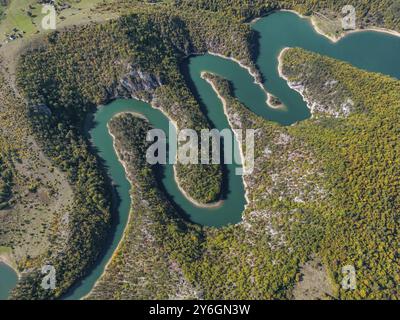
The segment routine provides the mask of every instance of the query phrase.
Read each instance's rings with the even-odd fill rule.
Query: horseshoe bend
[[[350,7],[340,1],[269,1],[251,2],[219,0],[163,1],[85,1],[46,2],[10,0],[0,4],[1,51],[0,55],[0,300],[79,300],[270,300],[351,299],[396,300],[400,298],[399,228],[400,196],[399,164],[400,70],[400,4],[396,1],[355,1]]]

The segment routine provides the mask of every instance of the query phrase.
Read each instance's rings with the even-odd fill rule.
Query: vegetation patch
[[[245,178],[249,201],[241,224],[220,229],[197,227],[181,219],[157,188],[152,170],[143,161],[145,122],[126,116],[111,122],[111,130],[116,136],[118,152],[129,168],[130,180],[137,190],[132,191],[133,208],[125,237],[111,263],[93,293],[93,298],[201,297],[211,299],[257,299],[292,298],[292,290],[301,278],[301,269],[314,254],[320,257],[334,285],[342,282],[342,266],[354,265],[357,276],[357,290],[347,291],[334,286],[331,295],[338,298],[398,298],[399,269],[398,252],[399,172],[398,151],[399,81],[377,74],[364,72],[341,62],[297,49],[290,49],[283,57],[282,72],[291,84],[300,87],[313,110],[313,118],[290,127],[281,127],[256,116],[235,98],[230,82],[210,74],[206,76],[225,100],[228,116],[234,128],[257,128],[255,175]],[[13,294],[13,298],[26,299],[57,298],[87,273],[101,252],[110,222],[110,183],[84,132],[84,119],[99,106],[118,97],[132,97],[146,101],[159,108],[182,128],[204,129],[210,126],[179,70],[180,62],[189,55],[211,51],[237,59],[257,73],[254,61],[255,34],[245,22],[278,9],[293,9],[305,14],[326,10],[339,13],[344,1],[261,1],[226,1],[192,0],[188,1],[161,1],[154,5],[135,1],[104,2],[95,7],[101,21],[109,12],[130,13],[112,21],[73,27],[64,32],[53,32],[30,47],[22,56],[18,67],[17,84],[22,97],[1,79],[1,129],[0,144],[1,166],[0,189],[3,206],[0,211],[0,245],[12,248],[23,276]],[[207,203],[217,200],[220,192],[221,171],[219,166],[177,166],[178,182],[197,201]],[[397,3],[389,0],[372,2],[356,1],[354,6],[363,26],[375,25],[400,30]],[[59,270],[57,290],[49,292],[42,289],[40,267],[49,263]],[[32,25],[35,20],[23,8],[23,13],[14,14],[21,26],[17,31],[36,32]],[[36,252],[29,252],[29,241],[34,237]],[[130,248],[140,250],[140,255],[135,261]],[[16,0],[7,9],[17,8],[22,3]],[[3,26],[11,21],[7,10]],[[89,5],[84,17],[88,18],[92,9]],[[150,247],[147,253],[143,248],[143,242]],[[8,143],[11,131],[14,144]]]
[[[64,249],[62,258],[60,250],[54,250],[43,258],[59,270],[67,270],[60,279],[56,292],[44,292],[40,287],[40,274],[38,269],[27,274],[16,288],[14,298],[39,298],[58,297],[73,283],[84,274],[100,252],[108,227],[110,215],[109,188],[99,161],[93,154],[82,127],[87,114],[94,111],[97,105],[105,103],[117,97],[134,97],[147,101],[160,108],[182,128],[192,128],[199,130],[209,126],[207,121],[179,71],[179,65],[185,57],[193,53],[211,51],[237,58],[252,65],[247,42],[251,34],[249,27],[225,21],[225,25],[220,25],[219,16],[205,12],[186,12],[181,15],[166,11],[160,12],[147,6],[140,14],[133,14],[102,24],[77,27],[63,33],[54,32],[34,49],[28,51],[21,57],[17,77],[17,84],[27,101],[29,118],[35,137],[45,153],[56,167],[63,171],[74,189],[74,201],[65,223],[60,226],[69,240],[68,250]],[[220,197],[221,171],[219,166],[192,166],[177,166],[178,181],[192,198],[202,203],[214,202]],[[218,24],[219,34],[209,32]],[[237,30],[232,38],[225,36],[233,30]],[[198,30],[199,21],[203,22],[202,31]],[[43,69],[43,62],[49,67]],[[244,44],[238,47],[237,42]]]

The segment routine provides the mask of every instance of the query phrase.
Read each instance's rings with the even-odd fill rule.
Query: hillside
[[[281,56],[281,74],[291,87],[303,94],[313,117],[289,127],[280,126],[255,115],[234,96],[234,89],[228,81],[208,72],[203,75],[224,102],[226,114],[234,129],[256,128],[255,173],[244,178],[248,203],[241,223],[217,229],[195,225],[184,219],[160,189],[152,167],[143,162],[144,133],[149,127],[147,122],[126,114],[114,119],[109,123],[117,151],[127,168],[133,203],[125,236],[113,258],[88,299],[204,298],[209,299],[289,299],[304,295],[304,290],[313,289],[311,298],[372,299],[398,299],[400,278],[399,247],[399,135],[400,81],[360,70],[342,62],[299,49],[288,49]],[[34,1],[12,0],[2,17],[0,30],[7,34],[18,21],[23,37],[11,42],[3,42],[1,48],[0,107],[0,257],[4,251],[23,277],[11,295],[16,299],[58,299],[89,272],[103,251],[113,218],[112,183],[87,134],[86,121],[99,105],[107,104],[117,98],[137,98],[159,109],[180,128],[191,128],[198,131],[211,125],[181,68],[187,56],[210,52],[235,59],[252,71],[258,81],[262,77],[256,66],[257,39],[248,22],[278,9],[292,9],[308,16],[319,12],[335,20],[345,1],[214,1],[210,0],[152,1],[82,1],[65,10],[60,29],[54,32],[41,32],[37,27],[38,18],[29,16],[27,9]],[[177,164],[178,184],[198,203],[211,204],[220,199],[223,171],[220,165],[185,165]],[[379,27],[400,31],[399,1],[354,1],[360,28]],[[59,271],[56,291],[42,291],[40,267],[49,262]],[[357,290],[341,290],[342,267],[354,265],[357,276]],[[315,279],[323,279],[320,288],[315,283]]]

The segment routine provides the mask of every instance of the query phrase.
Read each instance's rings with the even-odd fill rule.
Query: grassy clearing
[[[18,29],[27,33],[33,33],[37,30],[34,24],[36,18],[32,18],[39,15],[40,11],[39,5],[37,5],[35,0],[13,0],[4,12],[5,16],[0,26],[0,34],[2,38],[2,42],[6,41],[6,34],[10,34],[14,28],[18,28]],[[28,17],[28,11],[32,11],[32,17]],[[30,6],[35,9],[29,9]]]
[[[315,27],[322,33],[333,39],[335,39],[341,36],[344,32],[342,28],[341,20],[338,18],[329,18],[325,15],[317,13],[315,13],[312,17],[312,21]]]
[[[42,5],[38,4],[36,0],[13,0],[6,9],[4,18],[0,26],[1,43],[7,43],[7,36],[14,34],[21,35],[25,38],[29,38],[32,34],[47,32],[41,28],[41,22],[45,14],[42,14]],[[76,23],[90,20],[91,11],[98,3],[102,3],[104,0],[83,0],[79,2],[73,1],[66,2],[71,6],[68,8],[57,11],[57,23],[58,27],[62,27]],[[56,1],[56,4],[62,4],[62,1]],[[19,32],[12,31],[17,28]],[[19,38],[13,41],[21,41]]]
[[[1,63],[6,72],[5,75],[6,79],[10,84],[14,84],[16,61],[15,57],[19,56],[20,52],[40,38],[45,33],[50,32],[41,28],[41,21],[44,15],[41,12],[41,5],[37,4],[36,0],[12,0],[7,8],[0,6],[4,11],[3,19],[0,19],[0,51]],[[60,11],[57,15],[57,29],[60,30],[69,26],[84,24],[90,22],[99,22],[115,18],[119,15],[110,11],[105,11],[97,10],[96,7],[101,4],[113,3],[115,0],[72,0],[66,2],[70,4],[70,8]],[[15,36],[16,40],[10,41],[9,36],[11,35]],[[27,15],[29,10],[32,14],[31,16]],[[56,0],[57,3],[62,1]]]
[[[8,247],[2,246],[0,246],[0,255],[10,254],[12,253],[12,249]]]
[[[64,174],[52,166],[49,160],[45,157],[31,137],[31,132],[23,112],[23,101],[15,96],[0,74],[0,117],[1,121],[0,134],[0,152],[9,156],[9,167],[13,173],[12,196],[9,207],[0,211],[0,255],[7,257],[11,255],[11,249],[13,259],[19,265],[25,261],[27,257],[34,258],[44,253],[52,244],[51,235],[55,232],[60,215],[68,211],[73,198],[72,189],[66,180]]]

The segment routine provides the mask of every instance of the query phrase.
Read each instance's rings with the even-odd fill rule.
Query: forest
[[[178,127],[201,129],[209,125],[180,72],[179,64],[188,55],[209,50],[237,58],[252,65],[248,40],[251,35],[249,26],[225,22],[221,25],[218,14],[186,11],[179,15],[171,11],[160,12],[148,6],[143,12],[124,16],[116,20],[100,24],[75,27],[65,32],[55,32],[28,48],[18,62],[17,85],[27,102],[27,110],[34,135],[44,152],[56,166],[66,173],[70,183],[74,186],[75,199],[69,226],[70,237],[68,250],[49,252],[33,265],[50,260],[58,270],[65,270],[55,293],[46,292],[40,288],[40,270],[28,273],[13,292],[13,298],[48,298],[61,296],[72,283],[85,274],[101,251],[102,244],[108,232],[110,217],[110,187],[99,159],[93,152],[84,130],[85,119],[98,105],[107,103],[116,97],[134,97],[150,102],[161,109],[178,123]],[[213,202],[219,198],[221,183],[221,171],[219,165],[208,166],[180,165],[177,169],[179,183],[193,198],[202,203]],[[145,75],[143,83],[136,83],[132,76],[138,72]],[[234,38],[225,36],[235,28]],[[127,89],[122,83],[133,83],[133,87]],[[204,24],[200,31],[198,21]],[[157,85],[151,83],[156,78]],[[151,90],[141,90],[150,86]],[[237,41],[243,44],[237,47]],[[215,25],[220,26],[216,32]]]
[[[57,270],[63,270],[59,275],[59,284],[55,292],[42,289],[41,284],[42,275],[39,269],[25,274],[13,291],[12,297],[19,299],[47,299],[60,296],[92,265],[101,251],[109,229],[110,217],[110,186],[99,161],[90,149],[88,142],[78,135],[76,129],[58,122],[56,117],[43,114],[30,114],[31,125],[44,152],[53,162],[56,166],[66,173],[69,181],[74,187],[74,199],[67,227],[68,238],[67,249],[65,243],[60,243],[59,235],[56,231],[53,236],[54,249],[35,261],[28,262],[31,264],[40,266],[48,260]]]
[[[10,201],[12,197],[12,193],[13,175],[12,168],[10,164],[9,159],[0,154],[0,211],[9,207],[9,201]]]
[[[344,63],[299,49],[291,49],[285,55],[283,61],[283,73],[292,81],[307,81],[306,88],[327,93],[327,88],[321,88],[321,83],[329,79],[338,81],[337,89],[354,101],[354,107],[348,117],[335,118],[327,116],[302,123],[294,128],[295,134],[305,139],[324,164],[327,179],[326,186],[330,191],[331,199],[324,215],[327,219],[325,237],[321,244],[321,254],[331,270],[333,278],[338,281],[340,277],[340,266],[344,264],[354,264],[359,280],[357,290],[348,292],[340,290],[340,298],[350,298],[395,299],[399,297],[399,238],[398,234],[400,201],[399,194],[400,183],[399,178],[400,167],[399,156],[399,131],[396,125],[398,121],[400,104],[400,82],[389,77],[359,70]],[[312,101],[318,101],[322,98],[315,94]],[[336,99],[344,99],[339,94]]]
[[[227,100],[231,111],[237,112],[246,126],[256,126],[261,129],[256,152],[259,159],[255,179],[249,181],[251,202],[243,216],[243,223],[221,229],[201,228],[183,220],[157,187],[152,168],[148,168],[143,161],[143,151],[146,146],[140,139],[148,124],[129,116],[111,121],[111,127],[131,168],[131,183],[141,192],[132,192],[132,199],[139,206],[132,210],[127,242],[123,244],[99,288],[94,291],[94,298],[110,295],[114,298],[146,298],[153,295],[165,299],[184,282],[184,296],[213,299],[254,299],[291,298],[293,289],[301,277],[301,265],[317,253],[328,268],[333,283],[340,283],[342,264],[355,264],[359,281],[356,291],[344,291],[333,285],[332,295],[322,298],[398,298],[399,268],[398,254],[399,170],[397,118],[399,114],[399,81],[381,75],[364,72],[338,61],[296,49],[284,55],[284,72],[291,81],[300,81],[303,67],[307,65],[306,84],[323,93],[325,88],[317,86],[320,78],[338,80],[338,99],[349,96],[356,106],[347,118],[335,118],[325,114],[288,128],[281,127],[257,117],[232,96],[232,87],[222,79],[209,76]],[[21,270],[29,270],[13,292],[12,298],[27,299],[58,298],[87,273],[99,255],[109,230],[111,215],[111,184],[99,159],[85,134],[84,121],[99,105],[108,103],[117,97],[134,97],[149,102],[163,111],[181,127],[199,129],[210,126],[180,71],[180,65],[187,56],[209,51],[236,58],[256,71],[254,60],[256,36],[245,22],[280,8],[294,9],[305,14],[322,9],[339,10],[343,1],[230,1],[192,0],[157,6],[140,6],[118,19],[102,23],[71,27],[65,31],[52,33],[29,45],[19,61],[17,73],[17,86],[27,103],[26,110],[34,136],[51,162],[65,173],[75,192],[67,230],[55,225],[54,247],[38,259],[20,264]],[[218,200],[222,175],[220,166],[178,166],[179,184],[198,202],[207,203]],[[372,23],[399,30],[398,1],[357,1],[356,5],[366,24]],[[39,266],[48,261],[62,272],[56,292],[42,291]],[[124,277],[141,278],[141,261],[149,267],[146,277],[152,274],[152,264],[159,267],[146,288],[124,285]],[[6,169],[0,180],[3,203],[12,197],[12,175]],[[152,256],[145,253],[136,260],[128,254],[131,247],[140,249],[149,229]],[[0,165],[8,169],[7,155],[2,153]],[[145,74],[143,83],[134,82],[134,74]],[[104,288],[119,285],[114,295]],[[313,99],[323,99],[324,95],[313,91]],[[266,147],[272,150],[273,157],[265,157]],[[295,200],[299,197],[312,200],[304,203]],[[378,17],[378,21],[370,21],[370,16]],[[172,296],[181,296],[177,290]]]
[[[235,57],[251,65],[250,49],[247,45],[251,32],[248,26],[220,21],[218,16],[210,13],[200,14],[188,11],[178,15],[172,11],[160,13],[151,9],[140,14],[133,14],[101,25],[89,25],[72,29],[68,32],[51,34],[43,44],[23,55],[19,66],[18,83],[32,108],[42,104],[48,107],[58,118],[64,128],[73,125],[78,128],[82,127],[86,115],[94,110],[97,105],[105,104],[117,96],[140,98],[159,107],[183,128],[192,128],[196,130],[209,126],[198,105],[179,70],[179,65],[183,58],[193,53],[204,52],[208,50]],[[202,203],[207,203],[219,200],[221,173],[219,166],[177,166],[178,177],[182,187],[196,200]],[[146,80],[127,89],[121,85],[120,80],[124,79],[130,82],[135,71],[156,77],[159,82],[150,91],[135,89],[148,87],[150,82]],[[233,29],[237,29],[234,38],[224,36]],[[101,39],[100,45],[87,39]],[[208,33],[218,25],[218,32]],[[244,46],[233,45],[239,40]],[[49,67],[43,69],[43,64]],[[194,186],[193,181],[198,181]],[[199,25],[203,26],[200,31]]]
[[[88,299],[147,299],[196,298],[196,291],[193,286],[184,279],[182,267],[189,266],[191,262],[197,259],[201,253],[202,233],[200,227],[186,222],[177,213],[174,207],[160,190],[156,177],[158,168],[147,163],[145,155],[150,143],[146,141],[146,135],[150,127],[147,121],[127,113],[114,117],[109,123],[109,129],[115,138],[114,142],[119,156],[128,169],[128,177],[132,186],[131,192],[132,206],[128,226],[125,232],[125,236],[105,274],[88,297]]]
[[[325,0],[321,1],[305,0],[291,1],[293,0],[197,0],[175,0],[176,5],[180,7],[193,7],[233,15],[244,21],[247,21],[267,14],[274,10],[285,9],[294,10],[305,15],[310,15],[315,12],[323,12],[332,17],[340,16],[342,8],[350,3],[346,0]],[[358,21],[358,27],[366,27],[372,25],[400,31],[400,0],[371,0],[367,1],[357,0],[350,2],[355,8]]]

